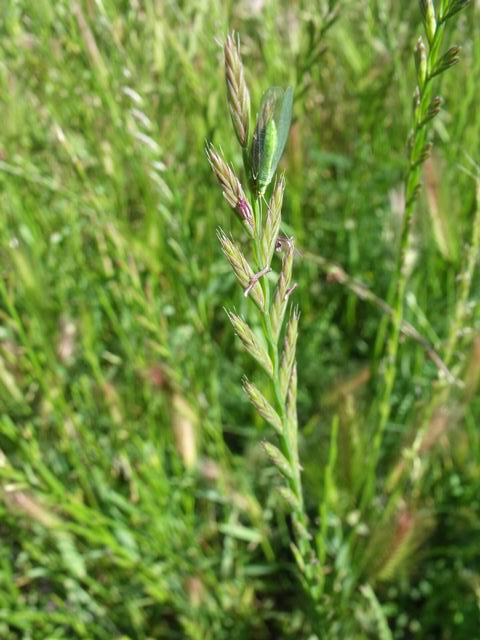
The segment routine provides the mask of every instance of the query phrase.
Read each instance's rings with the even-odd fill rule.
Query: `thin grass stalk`
[[[320,594],[316,556],[311,543],[311,537],[308,531],[308,518],[305,510],[299,460],[296,415],[296,397],[291,399],[295,404],[295,416],[294,421],[289,415],[286,396],[282,391],[281,370],[281,350],[278,337],[273,330],[271,314],[271,288],[268,278],[263,278],[261,282],[265,300],[265,310],[262,314],[262,324],[263,332],[269,347],[269,353],[273,368],[273,373],[271,379],[276,405],[282,424],[282,430],[278,435],[279,447],[289,466],[290,472],[286,478],[290,497],[289,505],[292,509],[291,514],[295,539],[292,549],[297,565],[304,576],[304,586],[314,602],[318,602]],[[262,222],[264,217],[263,202],[252,190],[253,206],[256,229],[262,229]],[[259,232],[254,239],[254,252],[258,271],[262,269],[261,252],[262,238]]]
[[[321,8],[313,12],[313,16],[309,20],[309,28],[305,30],[306,46],[302,47],[296,58],[295,64],[296,82],[297,88],[295,92],[295,100],[299,101],[304,98],[311,86],[309,75],[310,70],[320,63],[321,59],[328,50],[325,41],[327,33],[337,20],[340,12],[340,6],[338,0],[328,0]]]
[[[474,273],[480,251],[480,179],[478,179],[476,186],[476,206],[472,232],[472,240],[468,247],[464,271],[460,276],[460,287],[458,299],[455,308],[454,317],[451,324],[444,357],[445,362],[449,365],[452,361],[458,342],[468,314],[468,300],[470,293]]]
[[[384,376],[379,407],[378,423],[373,436],[371,457],[365,488],[360,506],[365,507],[371,499],[374,489],[377,465],[379,460],[385,431],[391,414],[393,390],[397,373],[397,359],[401,330],[404,317],[405,299],[409,278],[407,257],[411,249],[412,227],[416,201],[421,185],[421,168],[431,151],[431,144],[426,140],[433,120],[439,112],[441,102],[439,98],[433,98],[433,79],[458,62],[459,47],[452,47],[444,55],[440,53],[447,21],[453,16],[448,12],[456,0],[441,3],[439,15],[436,17],[433,0],[420,0],[427,43],[426,48],[421,37],[418,41],[415,52],[417,72],[417,87],[414,95],[412,123],[413,127],[409,142],[409,162],[405,180],[405,204],[400,241],[392,282],[390,302],[393,312],[391,318],[391,329],[387,339]],[[380,328],[378,344],[382,342],[382,332]]]
[[[476,196],[476,205],[472,231],[472,240],[468,247],[465,262],[465,266],[460,276],[460,286],[459,293],[448,335],[445,349],[444,360],[447,366],[451,365],[460,336],[465,323],[468,312],[468,300],[470,295],[472,282],[480,251],[480,181],[477,181]],[[413,443],[404,457],[405,461],[400,477],[392,477],[386,487],[393,495],[390,502],[403,492],[401,480],[410,477],[410,471],[413,464],[420,452],[425,432],[435,411],[444,397],[443,393],[448,382],[443,377],[439,377],[432,396],[423,413],[422,418]]]
[[[402,467],[396,465],[386,481],[385,488],[387,499],[383,506],[378,527],[386,526],[398,508],[399,503],[404,500],[407,490],[413,492],[420,487],[420,480],[424,475],[429,460],[429,456],[421,454],[426,433],[432,419],[440,404],[446,400],[445,392],[448,388],[452,388],[451,380],[440,371],[434,387],[430,400],[423,409],[415,436],[411,445],[402,452]],[[470,242],[467,249],[464,268],[461,274],[459,292],[443,355],[443,362],[451,371],[454,356],[468,312],[468,303],[475,270],[477,266],[480,249],[480,182],[477,177],[476,204]],[[362,559],[356,568],[357,576],[361,575],[366,566],[366,559]],[[412,470],[415,466],[415,476],[412,475]]]

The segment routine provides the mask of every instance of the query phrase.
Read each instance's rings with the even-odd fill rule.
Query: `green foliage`
[[[415,3],[371,0],[201,2],[4,0],[0,17],[0,228],[2,267],[0,286],[0,638],[5,639],[165,639],[370,638],[470,640],[478,634],[480,567],[477,538],[480,525],[480,418],[479,194],[480,11],[477,3],[454,0]],[[262,208],[270,230],[257,249],[271,268],[245,298],[242,289],[253,277],[246,262],[256,220],[248,201],[249,177],[237,170],[248,160],[255,113],[268,86],[294,87],[293,123],[280,167],[286,178],[272,181]],[[288,483],[292,467],[281,447],[273,448],[284,417],[266,381],[273,365],[260,314],[270,304],[273,337],[285,350],[288,377],[279,388],[289,425],[298,422],[298,451],[304,503]],[[321,624],[299,584],[299,574],[316,578],[321,597]],[[223,308],[235,310],[236,327],[261,367],[239,346]],[[410,208],[408,250],[398,262],[406,204]],[[301,310],[300,324],[286,309],[292,274],[298,286],[289,296]],[[300,541],[308,537],[318,562],[310,567]],[[205,159],[205,140],[210,161],[220,183],[220,191]],[[219,46],[233,28],[241,35],[224,46]],[[292,513],[305,509],[306,521],[292,521]],[[385,361],[385,343],[393,345],[394,358]],[[231,61],[225,84],[223,57]],[[279,224],[281,253],[275,252]]]

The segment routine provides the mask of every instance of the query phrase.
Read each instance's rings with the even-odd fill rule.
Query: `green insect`
[[[285,147],[291,122],[293,98],[293,91],[290,86],[285,90],[279,87],[270,87],[263,96],[252,143],[252,160],[253,178],[258,195],[263,196],[268,186],[272,180]]]

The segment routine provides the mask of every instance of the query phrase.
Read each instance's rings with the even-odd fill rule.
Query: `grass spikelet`
[[[254,234],[254,223],[251,206],[246,197],[241,184],[228,164],[223,159],[212,144],[206,144],[206,154],[211,167],[222,189],[223,194],[229,205],[236,213],[240,220],[244,225],[250,235]]]
[[[457,64],[460,60],[459,54],[460,52],[460,47],[455,45],[449,48],[446,53],[442,56],[433,69],[430,75],[431,78],[442,73],[451,67]]]
[[[255,385],[245,378],[243,384],[244,389],[253,405],[254,405],[260,415],[274,428],[277,433],[281,434],[283,429],[282,421],[278,414]]]
[[[282,497],[290,508],[297,511],[300,506],[298,500],[292,491],[287,487],[280,487],[279,491]]]
[[[260,344],[258,339],[245,321],[235,314],[231,312],[227,311],[227,314],[232,324],[237,335],[240,339],[247,352],[260,364],[270,377],[273,375],[273,366],[270,358],[264,347]]]
[[[297,407],[297,367],[294,361],[287,392],[287,421],[290,437],[293,441],[293,450],[296,451],[298,450],[296,439],[297,439],[298,430]]]
[[[424,117],[420,123],[418,127],[422,127],[429,123],[431,120],[437,116],[441,109],[442,99],[438,96],[433,98]]]
[[[283,201],[283,195],[285,187],[285,180],[283,175],[276,181],[267,209],[267,213],[263,230],[262,247],[262,259],[265,266],[270,266],[271,261],[274,254],[281,221],[281,213]]]
[[[265,301],[263,292],[259,283],[257,282],[251,286],[252,280],[254,277],[254,273],[238,246],[226,236],[224,232],[220,229],[217,233],[223,252],[230,264],[240,284],[245,291],[250,286],[249,292],[252,298],[260,309],[264,310]]]
[[[420,4],[426,32],[428,40],[431,45],[435,36],[437,25],[433,0],[420,0]]]
[[[296,563],[300,570],[303,575],[306,571],[306,567],[304,559],[297,545],[291,542],[290,547],[290,548],[295,559]],[[306,584],[304,584],[305,588],[308,588]]]
[[[262,443],[264,449],[273,465],[275,466],[284,477],[288,479],[292,479],[292,469],[290,464],[286,458],[276,446],[266,441]]]
[[[418,81],[419,85],[423,85],[426,81],[427,77],[427,51],[425,45],[421,36],[419,36],[416,46],[414,54],[415,61]],[[415,95],[417,103],[420,98],[420,90],[418,84],[415,90]]]
[[[296,308],[292,313],[287,325],[283,351],[280,369],[280,387],[283,397],[286,398],[295,361],[296,345],[298,334],[298,329],[299,313]]]
[[[271,317],[272,329],[275,340],[278,340],[281,328],[283,324],[286,309],[288,305],[288,292],[291,284],[294,250],[293,239],[286,239],[282,244],[284,247],[284,252],[281,269],[277,285],[271,310]]]
[[[225,76],[227,88],[228,101],[233,127],[239,143],[244,150],[248,147],[249,137],[250,107],[250,97],[247,85],[245,79],[243,66],[240,54],[240,42],[233,32],[228,35],[224,46]]]
[[[296,531],[296,534],[299,539],[309,541],[311,540],[311,535],[302,521],[295,518],[293,520],[293,525]]]

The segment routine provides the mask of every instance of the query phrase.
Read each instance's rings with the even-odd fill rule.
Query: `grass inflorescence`
[[[251,139],[244,135],[248,132],[249,110],[248,91],[239,50],[239,40],[232,34],[227,37],[224,50],[228,100],[233,125],[238,141],[244,152],[244,169],[250,202],[245,196],[240,181],[211,144],[207,145],[207,156],[227,201],[240,216],[249,233],[249,255],[247,259],[238,245],[220,230],[218,235],[222,249],[244,293],[256,304],[260,317],[261,331],[256,333],[247,320],[228,310],[228,316],[238,337],[246,350],[264,370],[270,381],[269,400],[248,378],[243,379],[245,392],[260,415],[274,428],[278,441],[278,446],[269,441],[263,443],[268,458],[286,481],[282,491],[291,512],[293,529],[291,548],[307,592],[314,601],[318,600],[318,560],[312,547],[303,495],[298,447],[296,344],[298,332],[299,311],[289,303],[295,287],[293,280],[294,238],[280,235],[282,220],[282,210],[286,181],[283,174],[275,179],[268,202],[263,195],[271,181],[285,143],[277,141],[276,125],[273,119],[273,92],[267,92]],[[287,89],[281,105],[280,124],[284,127],[283,134],[285,141],[290,125],[290,117],[284,106],[291,89]],[[274,275],[274,257],[277,252],[281,257],[278,274]],[[280,151],[276,153],[275,144],[280,144]]]

